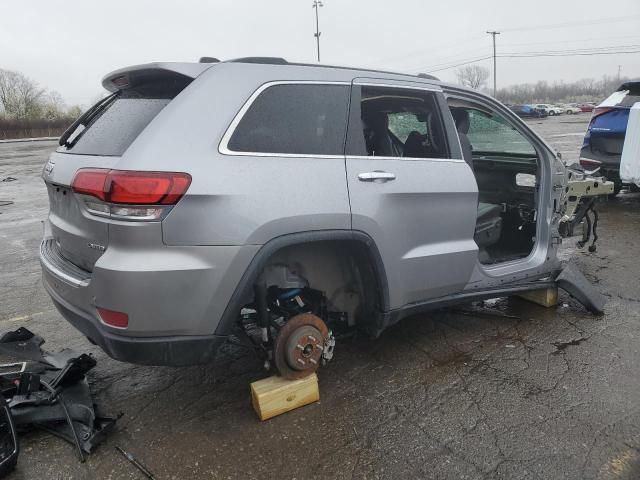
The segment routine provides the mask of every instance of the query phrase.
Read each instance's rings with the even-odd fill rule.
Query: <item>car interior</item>
[[[479,261],[483,264],[493,264],[525,258],[532,252],[535,241],[536,221],[538,155],[532,144],[501,115],[482,105],[465,100],[449,98],[449,107],[455,122],[463,153],[463,157],[474,173],[479,191],[476,228],[474,238],[479,248]],[[371,156],[427,158],[449,158],[441,121],[434,112],[438,111],[431,98],[418,94],[411,96],[374,94],[362,100],[361,111],[367,154]]]
[[[527,257],[534,248],[536,230],[538,155],[531,143],[502,116],[482,105],[467,101],[449,98],[450,110],[456,124],[464,158],[473,170],[479,189],[478,214],[474,238],[479,248],[479,261],[484,264],[493,264]]]

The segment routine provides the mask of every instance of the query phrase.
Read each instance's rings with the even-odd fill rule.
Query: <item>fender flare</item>
[[[341,241],[356,242],[362,244],[373,268],[377,290],[377,297],[380,313],[389,312],[389,293],[387,276],[380,253],[373,239],[367,234],[361,231],[345,230],[322,230],[293,233],[277,237],[264,244],[258,251],[243,274],[234,291],[227,305],[215,331],[216,335],[226,336],[231,334],[239,312],[242,307],[245,294],[257,280],[258,276],[269,260],[276,252],[286,247],[308,243],[328,241]]]

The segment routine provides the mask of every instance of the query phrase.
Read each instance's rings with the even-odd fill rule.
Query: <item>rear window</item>
[[[76,142],[69,148],[63,147],[67,153],[112,156],[121,156],[142,131],[161,110],[169,103],[171,99],[127,98],[122,97],[114,100],[100,116],[86,128]]]
[[[187,81],[157,82],[122,90],[99,102],[86,112],[61,138],[59,151],[74,154],[110,156],[121,156],[139,135],[165,106],[186,86]]]
[[[238,124],[227,146],[230,151],[249,153],[297,154],[306,155],[343,155],[346,127],[349,89],[347,85],[287,84],[268,87],[255,99]]]

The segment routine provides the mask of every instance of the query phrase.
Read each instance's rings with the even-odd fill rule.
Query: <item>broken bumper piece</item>
[[[593,285],[589,282],[578,268],[572,263],[568,263],[556,278],[556,282],[557,286],[568,293],[584,306],[588,310],[593,313],[600,314],[604,313],[604,309],[606,302],[606,297],[595,289]]]
[[[48,432],[66,440],[75,446],[80,460],[84,462],[84,453],[90,453],[105,437],[116,421],[116,417],[101,415],[94,404],[85,374],[97,364],[93,357],[66,349],[54,354],[42,350],[43,339],[22,327],[15,331],[4,334],[0,339],[0,356],[12,361],[0,366],[0,386],[2,394],[8,403],[16,428],[21,431],[37,428]]]

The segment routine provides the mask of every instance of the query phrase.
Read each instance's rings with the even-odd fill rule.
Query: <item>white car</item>
[[[565,104],[560,106],[566,114],[574,114],[581,113],[582,109],[574,105],[569,104]]]
[[[563,108],[554,105],[548,104],[538,104],[533,106],[544,111],[550,116],[559,115],[563,114],[564,112]]]

